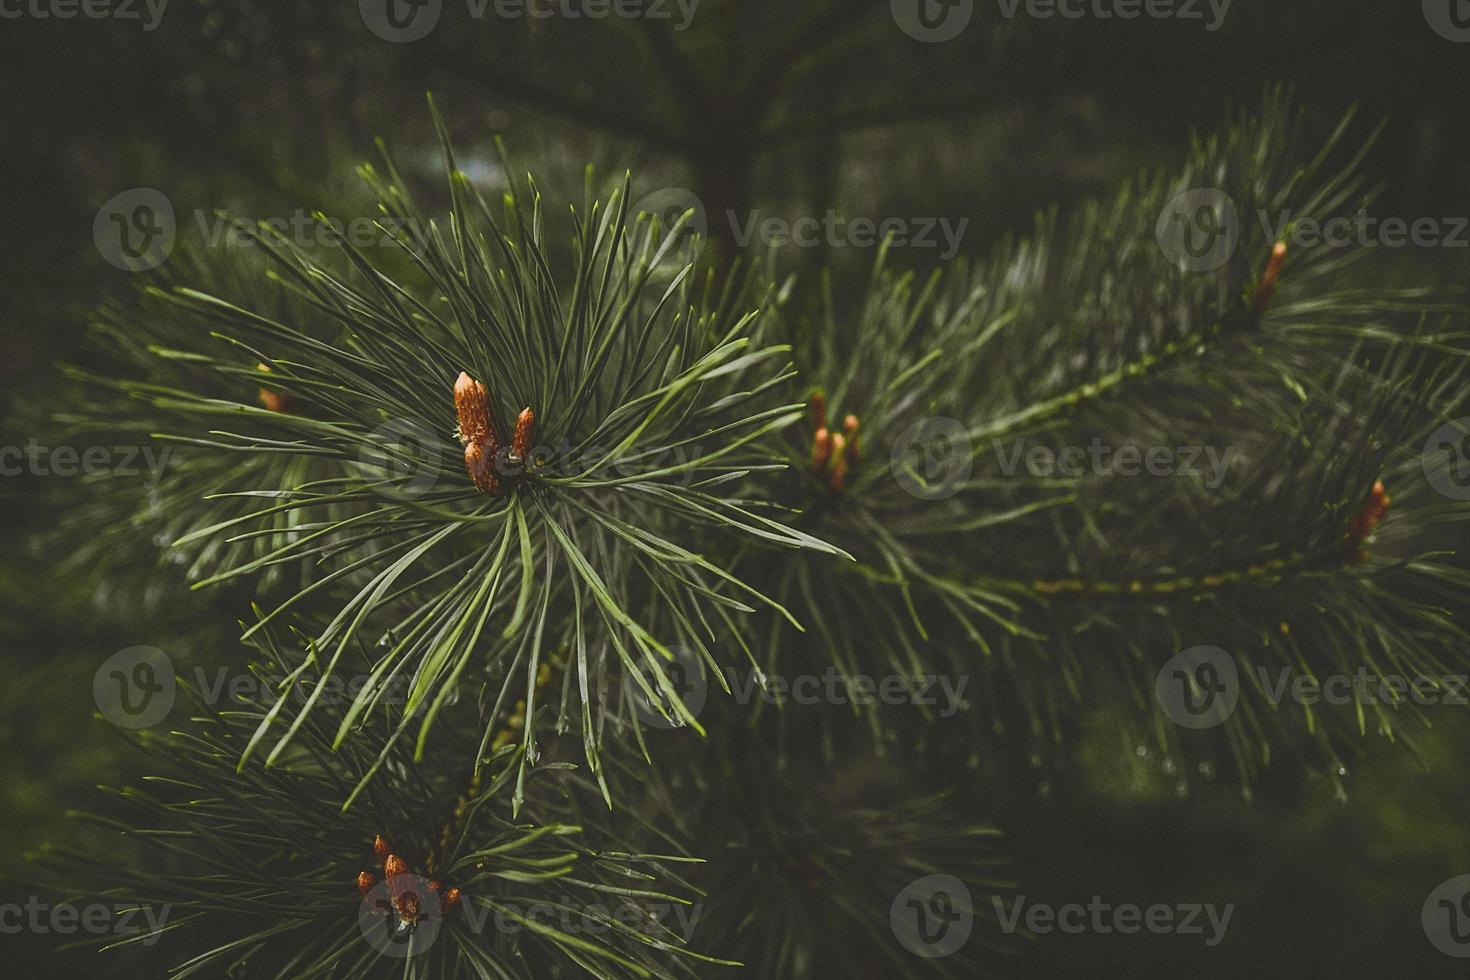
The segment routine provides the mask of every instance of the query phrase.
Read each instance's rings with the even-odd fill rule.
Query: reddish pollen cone
[[[1281,268],[1287,251],[1286,242],[1277,242],[1273,247],[1266,269],[1258,285],[1253,298],[1253,304],[1257,314],[1263,313],[1275,292]]]
[[[413,891],[407,891],[393,898],[393,905],[400,918],[406,922],[417,921],[422,915],[422,905],[419,895]]]
[[[1348,544],[1354,560],[1365,561],[1368,557],[1362,546],[1385,516],[1392,501],[1382,481],[1378,480],[1374,484],[1369,499],[1350,524],[1348,532]]]
[[[292,406],[292,401],[290,395],[262,387],[259,391],[259,400],[265,409],[275,413],[284,413],[289,412]]]
[[[279,413],[289,412],[294,404],[291,396],[287,393],[261,387],[258,394],[259,402],[269,411]],[[273,373],[273,369],[269,365],[262,363],[257,363],[257,370],[263,373]]]
[[[376,878],[372,873],[365,871],[361,871],[357,878],[357,887],[360,894],[365,898],[376,885]]]
[[[845,451],[845,438],[841,433],[831,436],[831,450],[832,462],[828,486],[833,493],[840,492],[844,488],[848,467],[848,457]]]
[[[466,469],[477,489],[488,494],[498,493],[500,488],[495,468],[501,445],[493,420],[488,393],[484,384],[473,379],[463,370],[454,384],[454,398],[461,440],[464,444]]]
[[[413,877],[407,864],[403,859],[395,855],[389,855],[384,864],[384,876],[389,888],[392,905],[404,921],[415,921],[420,917],[421,905],[416,886],[417,879]]]
[[[491,429],[488,395],[484,385],[474,380],[466,372],[461,372],[454,385],[454,398],[461,436],[468,443],[487,441],[491,435]]]
[[[821,427],[816,430],[813,443],[812,460],[812,466],[814,471],[818,476],[822,476],[831,457],[833,446],[833,437],[827,428]]]
[[[827,417],[825,395],[819,391],[815,391],[809,396],[808,404],[812,412],[814,429],[822,429],[827,427]]]
[[[388,843],[382,835],[376,835],[373,845],[373,852],[376,859],[381,863],[385,861],[391,854],[391,849]]]
[[[530,452],[535,418],[534,411],[529,407],[525,407],[517,417],[512,444],[512,460],[517,463],[527,462]]]
[[[494,494],[499,492],[499,483],[494,471],[495,458],[482,442],[471,442],[465,447],[464,454],[466,469],[477,489],[486,494]]]

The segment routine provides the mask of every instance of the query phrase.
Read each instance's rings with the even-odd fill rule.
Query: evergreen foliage
[[[259,605],[243,637],[285,680],[265,702],[208,712],[176,737],[149,741],[164,777],[123,797],[143,819],[114,826],[158,851],[146,874],[110,868],[118,895],[188,910],[163,939],[179,942],[178,977],[248,965],[249,975],[478,977],[707,975],[737,961],[757,976],[864,975],[879,961],[890,976],[1003,974],[1011,945],[997,936],[990,901],[1014,887],[994,831],[945,789],[981,757],[1063,762],[1084,728],[1100,726],[1182,783],[1227,773],[1245,792],[1278,755],[1338,780],[1366,734],[1408,740],[1425,718],[1412,705],[1278,706],[1267,695],[1277,672],[1439,675],[1466,668],[1466,632],[1451,606],[1470,580],[1461,558],[1423,544],[1470,512],[1427,486],[1425,441],[1446,419],[1466,415],[1464,314],[1428,288],[1385,285],[1360,250],[1288,245],[1255,217],[1346,215],[1367,201],[1348,119],[1325,147],[1304,147],[1288,100],[1276,94],[1216,136],[1197,140],[1181,170],[1149,175],[978,260],[919,276],[882,251],[864,287],[786,279],[775,255],[719,267],[683,231],[631,212],[629,180],[604,194],[593,174],[570,217],[545,209],[532,179],[487,202],[444,142],[450,209],[431,218],[390,162],[364,170],[396,248],[370,257],[342,239],[336,259],[312,254],[263,225],[255,239],[266,265],[179,267],[97,320],[118,375],[76,374],[100,394],[75,425],[159,434],[182,456],[123,534],[168,541],[196,588],[249,585]],[[354,883],[381,833],[416,873],[464,890],[426,954],[397,961],[362,942]],[[955,719],[916,707],[800,709],[739,702],[741,671],[756,683],[831,669],[841,677],[942,675],[970,679]],[[888,904],[910,879],[941,871],[967,880],[983,934],[957,958],[922,964],[888,941]],[[1243,681],[1239,707],[1220,726],[1193,732],[1170,721],[1154,693],[1159,671],[1182,649],[1229,649]],[[1227,261],[1198,270],[1160,246],[1159,217],[1180,194],[1205,185],[1233,203],[1240,235]],[[465,914],[565,907],[597,918],[608,902],[700,909],[693,932],[613,920],[596,937],[531,924],[516,933],[469,930]],[[1216,448],[1224,470],[1139,480],[1115,469],[1047,472],[1026,465],[1031,448],[1052,459],[1091,446]],[[368,680],[334,704],[329,681],[357,674]],[[393,907],[381,910],[389,930],[427,927]],[[130,506],[107,493],[89,513]]]

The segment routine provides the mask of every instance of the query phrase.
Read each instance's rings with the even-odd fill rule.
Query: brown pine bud
[[[406,922],[417,921],[422,915],[422,905],[420,897],[415,890],[407,890],[393,897],[393,906],[402,920]]]
[[[460,889],[456,887],[452,887],[442,894],[441,899],[441,910],[446,913],[451,912],[460,905],[462,898],[462,893]]]
[[[411,874],[407,863],[396,855],[390,854],[384,862],[384,877],[389,889],[392,906],[404,921],[416,921],[421,913],[421,905],[415,884],[416,880]]]
[[[835,493],[843,490],[848,468],[848,458],[844,450],[846,442],[844,435],[839,433],[831,436],[831,471],[828,485],[830,490]]]
[[[289,394],[264,388],[260,388],[258,395],[258,399],[264,408],[274,413],[286,413],[290,411],[293,403]]]
[[[1277,242],[1273,247],[1266,269],[1254,293],[1253,304],[1255,311],[1258,315],[1263,313],[1274,294],[1277,284],[1281,267],[1287,251],[1287,246],[1285,242]]]
[[[376,860],[380,863],[384,863],[391,854],[391,849],[388,843],[382,835],[376,835],[373,844],[373,852]]]
[[[362,897],[366,898],[376,885],[376,879],[374,875],[367,871],[361,871],[357,878],[357,887],[359,892]]]
[[[808,405],[812,413],[814,430],[819,430],[827,427],[826,401],[824,393],[819,390],[814,390],[809,397]]]
[[[293,398],[287,393],[262,387],[258,390],[258,401],[269,411],[279,413],[289,412],[293,404]],[[257,363],[257,370],[266,373],[272,373],[273,369],[264,363]]]
[[[846,454],[849,465],[854,465],[860,461],[860,451],[858,442],[859,422],[858,418],[852,414],[847,414],[844,420],[844,431],[846,438]]]
[[[813,442],[812,457],[812,469],[819,478],[824,475],[833,450],[833,437],[827,428],[821,427],[816,430]]]
[[[1376,480],[1369,498],[1350,524],[1347,535],[1349,548],[1352,558],[1357,561],[1366,561],[1368,556],[1362,545],[1373,532],[1386,514],[1392,501],[1382,481]]]
[[[472,441],[464,447],[464,456],[466,469],[477,489],[486,494],[497,494],[500,490],[498,479],[495,473],[495,458],[487,449],[484,443]]]
[[[487,390],[483,384],[472,379],[467,373],[462,371],[455,382],[453,390],[461,440],[467,444],[488,442],[493,433]]]
[[[516,421],[511,450],[510,461],[517,465],[524,465],[529,457],[535,417],[534,412],[530,407],[526,407],[519,414]]]
[[[499,493],[499,484],[495,472],[500,443],[491,413],[488,392],[483,384],[473,379],[465,372],[461,372],[454,386],[454,397],[461,439],[465,447],[465,467],[477,489],[488,494]]]

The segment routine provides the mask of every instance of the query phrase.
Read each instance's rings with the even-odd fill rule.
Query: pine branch
[[[446,136],[452,210],[444,224],[423,217],[388,161],[386,178],[366,170],[402,252],[397,272],[377,267],[345,240],[343,269],[329,267],[264,225],[255,240],[301,307],[333,325],[324,333],[200,290],[180,286],[163,297],[196,334],[206,325],[224,348],[163,360],[162,372],[182,363],[242,382],[267,366],[271,384],[304,410],[281,412],[214,395],[215,386],[130,383],[125,388],[175,420],[174,436],[220,455],[310,462],[328,472],[294,484],[277,482],[293,470],[232,473],[276,481],[222,485],[212,495],[230,508],[173,543],[236,559],[195,583],[197,588],[251,578],[303,561],[314,566],[313,580],[275,604],[246,635],[290,615],[312,620],[312,644],[301,664],[328,677],[367,640],[376,639],[372,680],[340,722],[338,745],[379,705],[386,682],[407,677],[411,696],[392,736],[395,742],[417,727],[416,756],[421,758],[433,724],[471,668],[491,663],[498,704],[528,680],[551,649],[576,649],[579,676],[621,669],[645,686],[677,642],[695,646],[712,664],[736,614],[764,605],[790,615],[684,543],[712,532],[770,547],[836,552],[829,544],[740,506],[724,489],[745,474],[779,464],[762,450],[765,437],[799,417],[800,407],[775,401],[786,347],[751,342],[758,314],[739,288],[722,293],[696,279],[678,226],[663,234],[646,217],[627,214],[627,188],[604,205],[589,198],[573,217],[571,274],[559,278],[534,184],[508,194],[499,218],[457,168]],[[274,740],[253,742],[274,763],[290,747],[296,725]],[[592,726],[605,706],[593,703],[571,719]],[[588,734],[589,764],[596,770],[598,741]],[[533,729],[526,729],[525,756],[535,758]]]
[[[525,818],[511,816],[519,750],[511,744],[499,748],[479,778],[470,751],[445,752],[423,767],[402,751],[389,751],[386,763],[368,746],[331,747],[333,725],[318,712],[306,722],[287,759],[273,769],[238,764],[244,742],[275,709],[255,702],[218,712],[201,705],[204,714],[183,731],[147,741],[145,748],[169,774],[116,794],[122,816],[92,819],[143,848],[136,866],[91,853],[50,853],[45,862],[69,890],[96,884],[102,894],[153,909],[157,927],[114,945],[163,942],[176,959],[170,977],[214,976],[238,969],[278,980],[333,977],[541,977],[576,964],[598,978],[691,978],[696,962],[718,963],[683,949],[687,937],[667,911],[692,901],[678,868],[691,862],[681,855],[645,856],[609,829],[585,821],[555,765],[531,772]],[[340,804],[366,770],[382,766],[360,806],[345,812]]]

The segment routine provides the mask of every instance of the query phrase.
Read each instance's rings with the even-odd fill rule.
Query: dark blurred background
[[[1268,85],[1286,83],[1323,135],[1354,105],[1361,135],[1387,122],[1364,167],[1384,187],[1372,213],[1410,218],[1469,216],[1470,45],[1445,36],[1461,1],[1234,0],[1223,13],[1201,1],[1198,19],[1035,18],[995,0],[971,4],[969,23],[945,41],[921,41],[905,31],[905,0],[669,0],[662,18],[506,18],[462,0],[397,5],[403,28],[386,18],[387,0],[178,1],[101,5],[115,16],[91,17],[62,0],[0,1],[0,203],[3,207],[0,372],[5,446],[60,443],[49,417],[75,394],[61,383],[57,362],[86,360],[81,341],[88,310],[128,286],[128,274],[105,261],[93,235],[99,208],[125,190],[155,187],[171,201],[181,244],[208,237],[216,210],[289,220],[318,208],[346,218],[373,215],[353,168],[377,157],[376,136],[433,192],[440,160],[424,93],[432,90],[470,170],[488,190],[505,182],[490,141],[503,136],[516,168],[535,171],[552,210],[579,200],[585,163],[610,182],[631,168],[636,196],[679,187],[698,195],[720,248],[737,248],[724,214],[934,217],[964,228],[959,253],[978,256],[1003,235],[1026,232],[1037,209],[1068,206],[1181,156],[1192,133],[1257,104]],[[1212,950],[1181,937],[1052,936],[1030,957],[1035,976],[1466,976],[1466,967],[1432,949],[1419,923],[1422,900],[1439,881],[1470,870],[1470,778],[1462,761],[1470,726],[1448,711],[1412,755],[1367,739],[1346,798],[1283,763],[1247,803],[1227,786],[1178,799],[1171,778],[1099,736],[1066,775],[1020,791],[997,785],[989,812],[1012,837],[1024,890],[1040,901],[1211,901],[1237,904],[1226,941]],[[59,570],[52,529],[69,507],[65,476],[0,477],[0,817],[8,863],[63,833],[62,811],[95,802],[89,788],[133,776],[139,759],[93,710],[91,674],[109,653],[136,644],[194,647],[188,658],[236,657],[225,628],[242,606],[195,593],[155,607],[100,602],[90,586]],[[46,938],[0,935],[0,953],[25,976],[142,975],[91,957],[45,960]],[[1465,246],[1407,250],[1390,258],[1409,279],[1470,282]],[[839,285],[860,286],[869,247],[787,249],[782,260],[798,274],[833,266]],[[906,248],[897,263],[923,269],[939,263],[943,248]],[[0,902],[28,892],[4,886]]]

